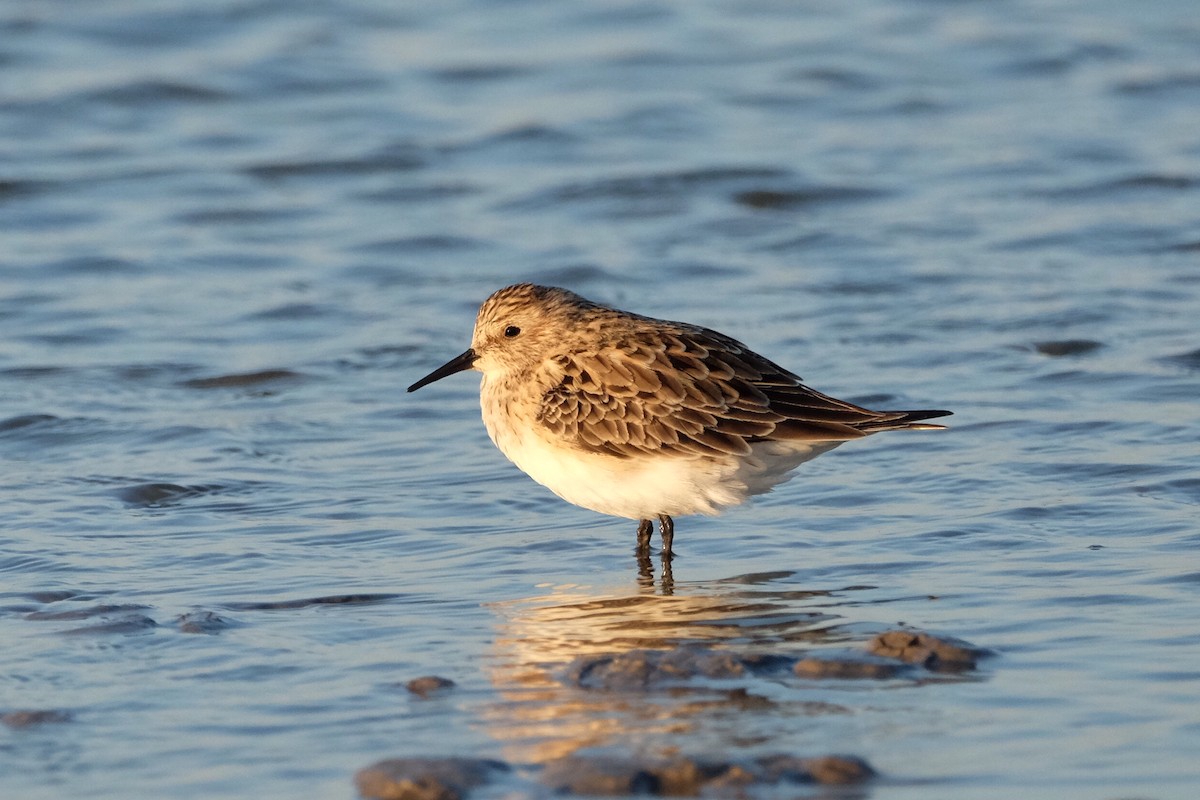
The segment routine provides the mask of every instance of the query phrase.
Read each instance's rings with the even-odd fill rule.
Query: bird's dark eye
[[[513,338],[519,335],[521,331],[519,327],[510,325],[504,329],[504,336],[508,338]]]

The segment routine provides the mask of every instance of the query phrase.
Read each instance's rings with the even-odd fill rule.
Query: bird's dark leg
[[[674,555],[672,550],[674,531],[674,524],[672,519],[669,515],[663,514],[659,515],[661,541],[662,543],[661,556],[668,559]],[[644,524],[649,521],[643,521]],[[648,540],[649,534],[646,535]]]
[[[639,556],[649,556],[650,540],[653,530],[653,522],[648,519],[644,519],[639,522],[637,533],[637,552]]]

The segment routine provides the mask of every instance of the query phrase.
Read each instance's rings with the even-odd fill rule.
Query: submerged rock
[[[265,383],[286,382],[298,381],[304,378],[303,374],[285,369],[268,369],[259,371],[246,373],[226,374],[201,378],[195,378],[182,381],[180,385],[190,388],[206,389],[255,387]]]
[[[57,710],[41,710],[17,710],[0,713],[0,722],[11,728],[18,729],[48,723],[57,723],[70,721],[71,716],[68,712]]]
[[[828,755],[814,758],[799,758],[788,756],[771,756],[759,759],[757,763],[771,781],[790,780],[794,782],[815,783],[825,785],[855,785],[860,784],[874,777],[877,773],[866,761],[856,756],[838,755]]]
[[[541,782],[556,792],[593,796],[626,796],[636,794],[648,794],[658,796],[681,796],[741,794],[745,787],[781,783],[833,785],[853,785],[865,782],[877,774],[866,762],[854,756],[831,755],[814,758],[774,755],[743,762],[711,761],[680,756],[667,760],[642,759],[600,755],[590,756],[576,754],[547,763],[541,775]]]
[[[77,592],[66,590],[46,590],[44,591],[36,591],[23,595],[29,599],[41,603],[49,603],[58,602],[79,596]]]
[[[509,771],[509,767],[503,762],[485,759],[459,758],[400,758],[381,761],[359,770],[354,779],[359,795],[370,800],[462,800],[470,790],[485,783],[497,774]]]
[[[873,654],[918,665],[935,672],[961,672],[975,669],[978,659],[987,655],[991,652],[954,637],[941,637],[926,633],[903,630],[895,630],[882,633],[874,637],[868,646],[868,651]]]
[[[438,676],[429,675],[409,680],[404,687],[411,693],[422,698],[426,698],[438,693],[454,688],[457,684],[452,680]]]
[[[555,793],[615,797],[642,795],[678,797],[697,796],[746,796],[747,788],[801,785],[845,786],[862,784],[877,775],[865,761],[855,756],[829,755],[809,758],[780,754],[739,761],[678,756],[667,758],[577,753],[544,763],[538,781]],[[367,800],[465,800],[471,791],[510,771],[508,764],[488,759],[454,758],[400,758],[381,761],[359,770],[354,779],[359,794]]]
[[[85,635],[124,634],[141,632],[157,627],[157,622],[151,618],[141,614],[131,614],[111,621],[60,631],[62,635]]]
[[[148,606],[133,604],[98,604],[89,607],[68,609],[55,611],[36,611],[25,615],[25,619],[33,621],[70,621],[88,619],[98,616],[106,616],[149,609]]]
[[[797,676],[814,679],[872,679],[881,680],[897,677],[913,671],[913,666],[889,658],[856,652],[840,654],[824,654],[803,658],[795,663],[793,670]]]
[[[370,604],[388,601],[397,598],[399,594],[374,593],[337,595],[291,600],[239,602],[226,603],[226,607],[235,610],[253,611],[295,609],[305,608],[309,606]]]
[[[180,633],[197,634],[216,634],[232,626],[230,621],[211,611],[199,611],[184,614],[175,619]]]
[[[617,690],[629,690],[644,689],[663,684],[680,682],[699,677],[714,679],[740,678],[748,672],[748,665],[743,659],[729,652],[698,648],[681,648],[667,651],[651,650],[632,650],[617,654],[580,656],[568,667],[568,682],[583,688]]]
[[[867,652],[847,651],[815,654],[798,659],[791,656],[766,656],[700,647],[684,647],[671,650],[632,650],[621,653],[579,656],[569,665],[563,682],[580,688],[616,691],[639,691],[689,683],[697,679],[740,679],[754,674],[792,672],[799,677],[813,679],[888,679],[907,675],[917,667],[938,672],[961,672],[975,669],[977,660],[991,652],[959,639],[912,631],[894,630],[876,635],[867,646]]]
[[[586,795],[619,796],[638,794],[662,794],[662,781],[656,769],[635,761],[617,758],[568,756],[546,763],[541,775],[541,781],[558,793],[570,793]]]
[[[1033,349],[1040,354],[1052,357],[1072,356],[1086,354],[1103,347],[1101,342],[1083,339],[1070,339],[1033,342]]]

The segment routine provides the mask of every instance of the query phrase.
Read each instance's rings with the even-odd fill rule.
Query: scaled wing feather
[[[673,330],[652,335],[630,331],[599,354],[574,353],[554,359],[566,375],[543,396],[538,418],[553,434],[586,450],[624,457],[653,453],[687,456],[749,453],[751,443],[764,440],[845,441],[890,427],[904,427],[905,412],[875,412],[826,396],[803,385],[799,377],[753,352],[739,342],[704,328],[675,324]]]

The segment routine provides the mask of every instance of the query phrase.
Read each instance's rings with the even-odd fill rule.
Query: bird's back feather
[[[950,414],[942,410],[874,411],[825,395],[804,385],[800,377],[757,354],[738,341],[709,329],[612,311],[615,324],[599,327],[606,345],[591,352],[565,353],[553,359],[560,379],[543,395],[537,418],[553,435],[582,449],[626,458],[652,453],[684,456],[747,455],[753,443],[767,441],[842,442],[885,430],[941,428],[917,421]],[[622,317],[636,319],[640,325],[620,324]]]

